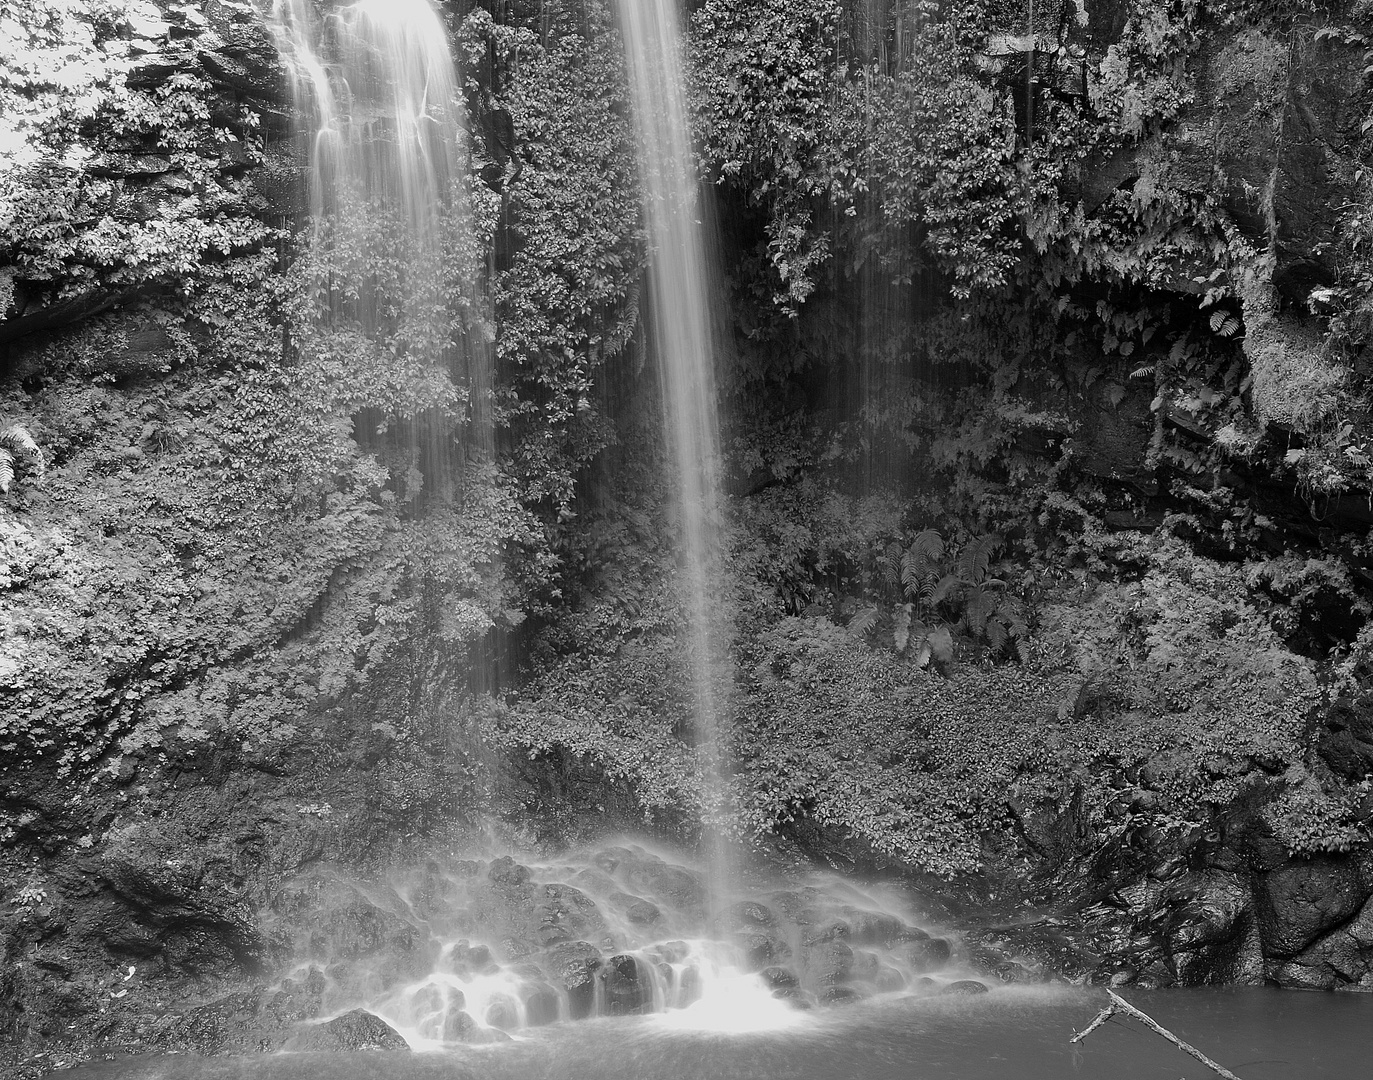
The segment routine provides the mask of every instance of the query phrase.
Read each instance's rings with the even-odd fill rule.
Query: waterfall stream
[[[398,438],[409,439],[413,461],[406,497],[427,486],[451,496],[448,426],[435,410],[468,411],[466,448],[489,454],[492,440],[486,403],[491,384],[486,304],[480,287],[482,256],[474,236],[468,185],[463,97],[445,26],[431,0],[355,0],[322,8],[312,0],[274,0],[269,20],[289,76],[308,178],[316,300],[321,324],[353,329],[395,357],[398,371],[433,371],[441,379],[428,382],[430,398],[379,422],[381,430],[395,424]]]
[[[717,890],[729,876],[729,858],[721,827],[728,816],[725,793],[726,759],[725,657],[729,629],[720,536],[718,417],[713,363],[711,295],[702,206],[688,119],[676,0],[619,0],[618,7],[627,56],[649,240],[652,338],[660,367],[667,443],[675,475],[682,558],[682,597],[688,625],[696,738],[707,764],[706,820],[703,835],[709,869]]]

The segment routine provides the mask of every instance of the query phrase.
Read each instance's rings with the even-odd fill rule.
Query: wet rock
[[[1369,899],[1350,922],[1319,939],[1288,963],[1279,965],[1270,973],[1273,980],[1284,986],[1305,989],[1332,989],[1373,984],[1373,899]]]
[[[653,947],[654,953],[667,963],[674,964],[682,962],[690,953],[690,949],[685,942],[678,940],[659,943]]]
[[[495,1028],[508,1031],[517,1028],[519,1024],[519,1014],[514,1002],[503,1000],[497,1000],[488,1007],[484,1020],[486,1025],[491,1028]]]
[[[912,929],[896,916],[886,913],[846,907],[842,912],[850,928],[849,938],[854,944],[890,946],[897,942],[905,939],[905,935]]]
[[[522,885],[530,880],[531,872],[528,867],[518,864],[509,856],[502,856],[492,862],[487,874],[488,879],[498,885],[515,886]]]
[[[1278,958],[1294,957],[1325,931],[1346,920],[1357,911],[1366,899],[1366,894],[1359,881],[1357,869],[1350,860],[1319,856],[1308,859],[1294,860],[1262,877],[1257,893],[1257,911],[1266,954]]]
[[[594,901],[580,890],[566,884],[552,883],[539,888],[530,916],[530,921],[535,924],[534,937],[544,948],[570,940],[585,940],[598,937],[606,932],[606,924]]]
[[[657,906],[642,898],[621,892],[615,892],[609,897],[610,901],[622,910],[630,923],[639,926],[650,926],[662,919],[662,913]]]
[[[983,983],[976,980],[960,980],[948,984],[942,989],[941,993],[946,996],[974,996],[987,993],[989,988]]]
[[[897,969],[884,965],[879,968],[873,979],[873,984],[876,991],[880,993],[890,993],[900,991],[906,988],[906,980],[904,975]]]
[[[637,1014],[651,1010],[653,997],[651,975],[641,970],[638,960],[631,955],[621,954],[607,959],[598,974],[603,986],[606,1012],[610,1015]]]
[[[820,986],[829,986],[846,982],[852,969],[854,957],[853,950],[846,942],[837,940],[819,943],[811,948],[805,957],[805,968],[809,983]]]
[[[492,974],[500,970],[500,964],[496,962],[489,947],[483,944],[469,945],[465,942],[459,942],[453,946],[449,959],[449,970],[461,977],[470,979],[474,976]]]
[[[685,869],[654,859],[634,862],[625,869],[624,876],[627,882],[636,892],[646,893],[655,900],[685,913],[697,913],[702,909],[705,898],[705,890],[697,878]]]
[[[486,1044],[510,1041],[510,1036],[505,1032],[497,1028],[484,1027],[477,1023],[466,1011],[458,1011],[449,1014],[444,1028],[443,1039],[447,1042],[458,1042],[472,1044]]]
[[[527,1025],[539,1026],[557,1022],[561,1015],[562,997],[553,987],[542,983],[523,986],[522,993]]]
[[[570,1017],[576,1020],[591,1015],[595,1005],[596,974],[602,963],[601,953],[587,941],[561,943],[545,954],[544,969],[553,985],[562,987],[566,995]]]
[[[854,1003],[863,999],[863,995],[855,988],[845,985],[832,985],[821,989],[819,996],[822,1003],[829,1005],[842,1005]]]
[[[952,955],[952,949],[946,938],[932,938],[908,942],[900,948],[899,952],[907,961],[915,973],[922,973],[936,971],[947,965]]]
[[[765,928],[774,926],[776,922],[776,917],[768,907],[755,901],[744,901],[732,905],[728,910],[729,921],[731,925],[737,928],[761,927]]]
[[[796,974],[788,968],[777,966],[771,966],[763,969],[760,974],[765,983],[773,990],[795,987],[799,985],[799,980]]]
[[[756,930],[742,932],[734,936],[735,941],[743,953],[744,961],[749,970],[755,970],[786,959],[790,954],[790,950],[785,944],[765,932]]]
[[[404,1038],[384,1021],[366,1010],[355,1009],[326,1023],[305,1028],[285,1045],[288,1050],[318,1052],[391,1051],[408,1051],[409,1047]]]

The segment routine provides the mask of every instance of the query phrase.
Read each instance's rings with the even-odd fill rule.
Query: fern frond
[[[924,560],[913,545],[901,556],[901,584],[906,595],[913,598],[919,595]]]
[[[1023,605],[1019,598],[1007,595],[1002,597],[996,608],[995,617],[1004,622],[1010,634],[1017,638],[1022,638],[1028,635],[1028,627],[1025,617]]]
[[[896,613],[893,630],[893,642],[895,649],[898,654],[905,652],[909,643],[912,611],[911,605],[907,604],[899,607]]]
[[[948,598],[963,582],[958,575],[950,573],[943,576],[933,590],[929,600],[930,604],[937,604]]]
[[[0,431],[0,492],[8,492],[15,475],[16,459],[21,456],[27,459],[36,476],[41,477],[44,472],[45,463],[41,449],[27,429],[17,424],[12,424]]]
[[[1000,653],[1010,636],[1005,625],[998,618],[990,618],[986,624],[986,635],[989,646],[993,653]]]
[[[1240,323],[1234,314],[1222,309],[1218,309],[1211,314],[1209,321],[1210,327],[1212,331],[1223,337],[1232,337],[1240,328]]]
[[[966,582],[977,585],[985,577],[990,564],[991,556],[1002,543],[1002,538],[996,534],[983,534],[970,540],[960,555],[958,562],[959,575]]]
[[[934,562],[942,558],[945,548],[942,536],[937,529],[930,528],[921,531],[912,541],[909,549],[922,556],[928,562]]]
[[[876,606],[868,605],[858,610],[850,619],[847,625],[848,630],[857,636],[863,637],[870,633],[876,626],[879,618],[879,610]]]
[[[890,587],[895,587],[900,581],[900,568],[902,556],[902,549],[900,544],[894,541],[889,544],[880,559],[881,567],[886,584]]]
[[[991,618],[996,606],[996,596],[978,587],[970,596],[965,609],[965,621],[971,632],[976,636],[981,636],[987,634],[987,625]]]

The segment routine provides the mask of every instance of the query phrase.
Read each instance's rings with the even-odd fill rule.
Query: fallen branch
[[[1125,1000],[1112,990],[1108,989],[1107,993],[1112,1002],[1092,1020],[1089,1025],[1070,1039],[1071,1044],[1079,1042],[1118,1012],[1132,1016],[1174,1044],[1181,1050],[1198,1060],[1226,1080],[1241,1080],[1237,1076],[1159,1024],[1148,1015]]]

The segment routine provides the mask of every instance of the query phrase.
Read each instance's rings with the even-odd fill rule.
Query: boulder
[[[1351,860],[1327,856],[1318,856],[1307,859],[1296,859],[1262,876],[1257,891],[1257,911],[1266,956],[1278,958],[1293,958],[1325,931],[1346,920],[1358,910],[1368,897],[1361,885],[1357,869]]]
[[[552,984],[562,988],[566,995],[569,1014],[572,1019],[580,1019],[591,1015],[595,1008],[596,974],[603,962],[599,950],[585,940],[558,944],[546,953],[542,966]]]
[[[409,1050],[409,1046],[401,1035],[382,1019],[363,1009],[355,1009],[323,1024],[312,1025],[303,1029],[286,1044],[285,1049],[296,1051],[327,1052],[351,1052],[369,1050],[402,1051]]]
[[[638,1014],[651,1011],[653,1002],[653,974],[632,955],[623,954],[609,957],[598,972],[603,989],[605,1011],[610,1015]]]

